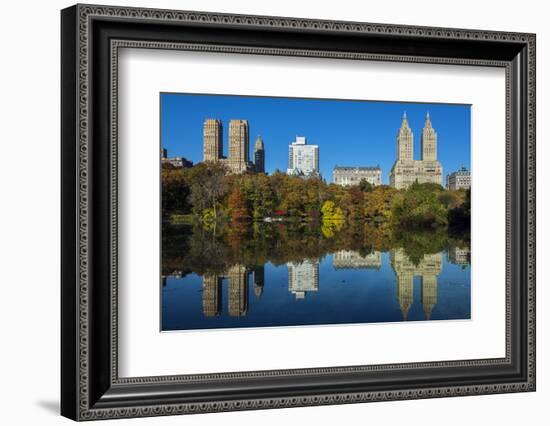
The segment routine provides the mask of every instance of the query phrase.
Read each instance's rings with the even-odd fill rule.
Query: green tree
[[[276,203],[276,195],[274,190],[273,190],[270,177],[264,174],[249,174],[247,175],[243,175],[242,182],[242,191],[248,205],[252,211],[252,215],[255,220],[263,219],[265,217],[272,216]]]
[[[185,169],[177,169],[163,168],[161,174],[162,202],[162,214],[166,217],[174,213],[185,214],[191,212],[190,195],[191,190]]]
[[[448,214],[448,218],[449,226],[453,232],[462,232],[470,229],[471,213],[471,192],[469,188],[464,194],[464,200],[462,204],[458,205],[453,208],[449,209]]]
[[[419,184],[415,183],[406,190],[395,197],[392,208],[392,223],[396,226],[402,227],[406,229],[421,228],[434,228],[440,226],[446,226],[448,222],[447,215],[447,210],[444,204],[437,198],[438,188],[428,184]]]
[[[359,187],[361,191],[366,192],[370,192],[373,190],[374,186],[375,185],[373,185],[365,179],[362,179],[359,184]]]

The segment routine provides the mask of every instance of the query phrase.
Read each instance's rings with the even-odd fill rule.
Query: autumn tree
[[[239,185],[234,185],[228,199],[228,207],[230,211],[231,215],[231,220],[234,222],[242,222],[250,219],[245,199]]]
[[[257,220],[270,216],[272,216],[276,205],[276,195],[273,189],[270,177],[264,174],[249,174],[243,176],[241,180],[242,184],[242,192],[252,212],[252,217]]]
[[[398,191],[388,186],[376,186],[371,192],[365,194],[364,209],[364,214],[367,220],[371,222],[388,222],[391,218],[392,201]]]
[[[364,200],[363,193],[358,186],[353,186],[348,188],[346,193],[343,198],[341,204],[346,215],[349,219],[354,220],[364,219]]]
[[[212,209],[214,219],[217,220],[218,216],[217,206],[220,200],[225,194],[227,190],[227,186],[225,178],[227,171],[226,167],[219,163],[211,162],[206,162],[193,167],[191,190],[191,197],[194,213],[202,214],[205,209]]]
[[[283,182],[283,187],[279,189],[279,206],[281,210],[286,211],[289,216],[300,217],[304,214],[302,178],[292,176],[288,176]]]
[[[333,201],[328,200],[323,203],[321,210],[323,221],[343,221],[345,218],[341,208],[337,207]]]

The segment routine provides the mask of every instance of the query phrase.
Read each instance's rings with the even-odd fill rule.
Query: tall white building
[[[320,176],[319,169],[319,150],[318,145],[308,145],[305,137],[300,136],[296,136],[296,140],[289,145],[289,154],[287,174],[292,175],[310,177],[315,177]]]

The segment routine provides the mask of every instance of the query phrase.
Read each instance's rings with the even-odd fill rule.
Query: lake
[[[309,325],[469,319],[471,306],[470,263],[470,249],[468,236],[449,236],[446,231],[396,233],[363,224],[334,229],[316,225],[255,224],[242,229],[202,230],[188,226],[167,227],[163,229],[161,331],[255,327],[271,327]]]

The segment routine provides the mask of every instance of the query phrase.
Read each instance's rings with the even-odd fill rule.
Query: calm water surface
[[[339,240],[322,232],[288,232],[279,228],[275,231],[263,230],[254,236],[242,235],[232,239],[231,235],[218,238],[208,234],[177,230],[163,233],[162,331],[251,327],[463,319],[470,319],[470,255],[468,243],[451,241],[445,236],[408,236],[403,245],[376,251],[376,245],[345,235]],[[445,249],[430,252],[437,247]]]

